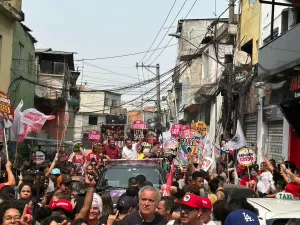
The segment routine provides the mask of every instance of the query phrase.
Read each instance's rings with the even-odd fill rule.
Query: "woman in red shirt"
[[[300,196],[300,179],[299,174],[300,176],[300,170],[299,168],[294,171],[296,172],[292,173],[289,169],[286,168],[285,164],[281,164],[281,166],[282,174],[287,184],[285,188],[285,191],[292,194],[294,197],[299,198]]]

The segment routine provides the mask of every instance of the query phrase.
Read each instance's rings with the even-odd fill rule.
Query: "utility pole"
[[[137,62],[136,64],[136,68],[140,68],[139,67],[147,69],[149,71],[156,76],[157,80],[156,81],[156,103],[158,114],[157,112],[157,117],[160,124],[161,124],[161,109],[160,88],[160,65],[158,64],[154,65],[156,66],[150,65],[144,65],[143,62],[140,66]],[[149,70],[149,68],[156,68],[156,74]]]
[[[157,114],[159,123],[163,122],[161,120],[161,106],[160,102],[161,104],[160,93],[160,65],[158,64],[156,64],[156,78],[157,76],[156,84],[157,100],[158,116]]]
[[[232,115],[233,99],[232,91],[233,79],[232,75],[233,71],[233,57],[230,57],[227,61],[226,73],[227,79],[227,108],[228,106],[227,111],[224,133],[224,138],[226,139],[230,139],[231,137],[231,119]],[[234,0],[229,0],[229,26],[234,25],[235,21],[234,20]],[[234,44],[235,39],[233,35],[230,35],[229,38],[229,44]]]

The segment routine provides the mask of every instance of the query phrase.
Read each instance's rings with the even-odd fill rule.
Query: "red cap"
[[[202,203],[202,199],[198,196],[193,194],[186,194],[183,198],[181,202],[181,205],[191,208],[196,209],[202,209],[203,207]]]
[[[71,202],[67,200],[58,200],[58,201],[54,203],[51,205],[50,206],[52,210],[58,209],[62,209],[69,213],[72,213],[73,212],[73,208]]]
[[[208,198],[202,197],[198,197],[200,198],[202,203],[202,207],[209,210],[212,210],[212,206],[211,202]]]

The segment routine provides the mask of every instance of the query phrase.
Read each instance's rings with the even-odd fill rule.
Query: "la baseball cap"
[[[59,200],[51,205],[50,206],[52,210],[59,209],[61,209],[67,212],[68,213],[72,214],[73,210],[73,208],[71,202],[67,200]]]
[[[98,207],[101,215],[103,208],[103,204],[102,199],[100,195],[96,193],[94,193],[93,196],[92,206],[94,207]]]
[[[124,198],[123,196],[119,202],[118,201],[117,208],[119,210],[129,210],[129,209],[137,207],[137,202],[136,198],[128,196],[124,196]]]
[[[70,175],[64,174],[60,175],[57,179],[57,185],[60,185],[62,183],[72,183],[72,179]]]
[[[225,221],[225,225],[258,225],[260,224],[258,218],[256,214],[250,211],[242,209],[243,210],[238,210],[233,212],[228,215]]]
[[[212,206],[211,201],[207,198],[203,197],[199,197],[200,201],[201,199],[202,207],[209,210],[212,210]]]
[[[202,202],[201,197],[198,196],[193,194],[186,194],[183,198],[181,202],[181,205],[185,206],[189,208],[198,209],[202,209],[203,207],[203,206]]]
[[[51,175],[60,175],[61,173],[60,169],[56,168],[55,168],[51,171]]]

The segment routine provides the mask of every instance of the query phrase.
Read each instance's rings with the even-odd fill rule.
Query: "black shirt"
[[[138,211],[136,212],[135,212],[126,216],[123,220],[119,222],[119,225],[165,225],[166,223],[163,217],[159,215],[155,214],[155,219],[151,222],[147,222],[143,221],[143,220],[140,215]]]

